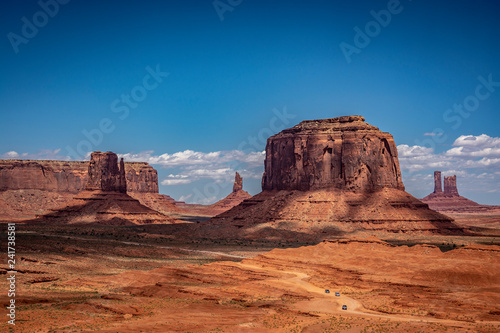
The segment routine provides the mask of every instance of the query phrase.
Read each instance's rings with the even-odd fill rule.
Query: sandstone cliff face
[[[111,152],[107,152],[103,153],[98,151],[92,153],[88,169],[88,177],[85,190],[90,191],[105,191],[127,193],[125,173],[125,169],[123,159],[121,159],[118,165],[118,158],[116,154]]]
[[[432,193],[442,193],[442,189],[441,172],[439,171],[435,171],[434,174],[434,192]]]
[[[201,225],[208,225],[207,230],[201,229],[206,236],[217,237],[221,235],[259,239],[265,237],[289,237],[299,240],[308,235],[321,238],[362,230],[369,231],[403,233],[407,232],[460,233],[461,229],[453,223],[451,218],[431,210],[428,206],[404,191],[396,147],[392,136],[365,122],[362,116],[346,116],[332,119],[304,121],[269,138],[266,147],[265,172],[262,183],[263,191]]]
[[[144,205],[127,194],[127,186],[125,170],[125,165],[122,158],[119,163],[116,153],[109,152],[103,153],[98,151],[92,153],[88,168],[87,182],[83,191],[78,194],[70,201],[49,213],[37,217],[36,222],[44,222],[69,224],[76,223],[98,223],[126,225],[135,224],[166,223],[175,223],[176,220]]]
[[[88,180],[88,161],[70,161],[26,160],[0,160],[0,219],[13,219],[18,218],[23,219],[43,214],[48,210],[56,208],[69,201],[77,194],[83,191]],[[179,210],[174,203],[164,199],[158,192],[158,180],[157,171],[147,163],[141,162],[124,162],[125,176],[127,183],[127,192],[143,204],[163,213],[171,212]]]
[[[325,188],[335,188],[353,191],[371,191],[383,188],[392,188],[404,190],[399,165],[397,151],[393,138],[389,133],[382,132],[377,128],[364,122],[364,118],[360,116],[346,116],[329,119],[304,121],[292,128],[284,130],[268,139],[266,149],[265,170],[262,183],[263,190],[300,190],[304,191]]]
[[[159,193],[158,183],[158,179],[157,170],[152,167],[147,163],[140,162],[125,162],[125,168],[127,184],[127,192],[146,193]]]
[[[0,191],[13,190],[23,190],[32,189],[49,191],[54,192],[60,192],[77,193],[81,191],[86,183],[87,171],[88,162],[43,161],[21,160],[0,160]]]
[[[88,162],[84,161],[73,161],[69,162],[65,161],[33,160],[0,160],[0,191],[15,190],[38,190],[63,193],[71,193],[75,194],[81,192],[84,188],[87,182],[88,172]],[[127,182],[127,189],[130,192],[147,193],[159,193],[157,171],[147,163],[139,162],[124,162]]]
[[[444,194],[447,196],[459,196],[457,188],[456,179],[456,175],[451,176],[445,177],[444,178]]]

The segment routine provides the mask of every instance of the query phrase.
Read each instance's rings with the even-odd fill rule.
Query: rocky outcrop
[[[457,179],[456,175],[444,177],[444,191],[436,190],[441,188],[441,171],[434,171],[435,185],[434,192],[423,198],[422,202],[428,204],[431,209],[441,212],[444,212],[450,214],[455,213],[459,214],[461,213],[470,214],[494,212],[500,212],[500,206],[480,205],[480,204],[462,196],[458,193],[457,184]],[[436,175],[440,175],[437,179]]]
[[[266,149],[265,169],[262,185],[263,190],[298,190],[305,191],[326,188],[334,188],[357,192],[370,191],[386,188],[404,189],[401,177],[396,146],[391,135],[381,131],[376,127],[365,123],[363,116],[347,116],[329,119],[304,121],[292,128],[284,130],[268,139]]]
[[[135,193],[159,193],[158,180],[157,170],[152,167],[147,163],[142,162],[125,162],[125,168],[127,184],[127,191]]]
[[[233,192],[237,192],[242,190],[243,188],[243,180],[239,173],[237,171],[235,174],[235,181],[233,185]]]
[[[454,175],[452,176],[444,177],[444,195],[452,197],[453,196],[459,196],[458,189],[457,191],[456,175]]]
[[[235,174],[235,180],[233,186],[233,192],[226,197],[211,205],[203,209],[203,211],[206,215],[213,216],[220,214],[230,209],[239,204],[243,201],[252,197],[249,193],[243,190],[243,179],[237,171]]]
[[[30,160],[0,160],[0,191],[15,190],[38,190],[63,193],[71,193],[75,194],[81,192],[84,188],[87,182],[88,162],[82,161],[70,161]],[[125,173],[127,181],[127,192],[152,193],[158,193],[158,180],[157,171],[147,163],[141,162],[125,162]]]
[[[397,150],[392,136],[365,122],[362,116],[347,116],[338,118],[304,121],[269,138],[266,147],[265,170],[261,184],[264,191],[204,223],[211,228],[202,232],[208,234],[250,238],[283,237],[303,239],[305,234],[323,237],[358,231],[403,233],[410,232],[450,233],[461,232],[451,218],[431,210],[428,206],[404,191],[399,165]]]
[[[434,192],[432,193],[442,193],[442,189],[441,172],[439,171],[435,171],[434,174]]]
[[[126,185],[125,170],[123,157],[118,165],[117,155],[111,152],[107,152],[103,153],[98,151],[92,153],[88,168],[88,176],[85,188],[86,191],[104,191],[125,193],[127,192]]]
[[[47,210],[55,209],[68,202],[77,194],[83,191],[89,180],[88,174],[89,162],[81,161],[19,160],[0,160],[0,219],[24,219],[47,213]],[[158,193],[158,178],[157,171],[146,162],[125,162],[124,166],[127,192],[133,198],[139,200],[141,204],[166,214],[180,211],[174,201]],[[123,187],[123,183],[116,188]]]
[[[35,222],[61,223],[65,224],[84,223],[117,224],[124,225],[131,224],[174,223],[175,219],[169,217],[142,204],[127,194],[127,188],[125,170],[123,159],[118,163],[118,158],[116,154],[111,152],[93,152],[88,167],[87,183],[84,190],[77,195],[69,202],[62,207],[53,210],[49,213],[38,217]]]

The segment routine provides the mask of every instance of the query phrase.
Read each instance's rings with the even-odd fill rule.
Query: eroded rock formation
[[[127,193],[124,162],[121,158],[119,165],[117,155],[111,152],[107,152],[103,153],[98,151],[92,153],[88,168],[88,177],[85,189],[87,191],[105,191]]]
[[[243,180],[239,173],[237,171],[235,174],[235,181],[233,185],[233,192],[237,192],[243,189]]]
[[[243,179],[237,171],[235,174],[235,180],[233,186],[233,192],[228,195],[228,196],[209,206],[204,209],[205,213],[210,216],[214,216],[222,213],[230,209],[239,204],[243,201],[252,197],[249,193],[243,190]]]
[[[441,212],[445,212],[450,214],[455,213],[459,214],[462,213],[477,213],[500,212],[500,206],[482,205],[460,195],[457,188],[457,179],[456,175],[444,177],[444,191],[440,191],[441,187],[441,171],[434,171],[435,185],[434,192],[423,198],[422,202],[428,204],[431,209]],[[436,175],[440,175],[437,179]]]
[[[383,188],[392,188],[404,190],[399,165],[396,146],[391,135],[381,131],[374,126],[365,123],[363,116],[347,116],[329,119],[304,121],[292,128],[284,130],[268,139],[266,149],[265,170],[262,186],[263,190],[299,190],[304,191],[325,188],[334,188],[357,192],[362,191],[371,191]]]
[[[66,224],[81,223],[130,224],[173,223],[175,220],[144,205],[126,193],[127,186],[123,158],[118,164],[118,158],[116,154],[111,152],[93,152],[88,167],[87,183],[84,190],[77,195],[69,202],[62,207],[55,209],[50,213],[37,217],[36,222],[43,221],[53,223],[62,223]]]
[[[457,191],[456,175],[451,176],[445,177],[444,178],[444,192],[445,196],[459,196],[458,189]]]
[[[15,190],[38,190],[63,193],[71,193],[75,194],[81,192],[84,188],[87,182],[88,170],[88,161],[70,161],[30,160],[0,160],[0,191]],[[157,171],[147,163],[141,162],[125,162],[125,173],[127,181],[127,192],[153,193],[158,193],[158,180]]]
[[[434,174],[434,192],[432,193],[442,193],[442,189],[441,172],[439,171],[435,171]]]
[[[405,192],[401,177],[396,146],[392,136],[365,122],[362,116],[348,116],[322,120],[304,121],[292,128],[284,130],[268,139],[266,148],[265,171],[262,182],[263,192],[244,201],[230,210],[206,222],[214,236],[233,233],[238,237],[290,237],[300,239],[306,234],[321,237],[359,230],[390,232],[435,232],[440,233],[461,232],[452,219],[429,209],[427,205]]]
[[[28,218],[43,214],[49,209],[54,209],[71,200],[74,195],[83,191],[88,181],[88,175],[89,161],[69,161],[31,160],[0,160],[0,219]],[[157,171],[147,163],[143,162],[124,162],[127,193],[142,204],[165,214],[179,211],[178,207],[164,195],[158,194],[158,178]]]

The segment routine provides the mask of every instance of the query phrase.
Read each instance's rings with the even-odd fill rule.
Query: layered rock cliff
[[[0,160],[0,219],[23,219],[46,213],[48,209],[53,209],[69,201],[77,194],[83,191],[89,179],[88,173],[89,161],[70,161],[28,160]],[[157,171],[146,162],[125,162],[124,165],[127,193],[142,204],[165,214],[169,214],[181,210],[166,197],[158,193],[158,178]]]
[[[93,152],[88,163],[87,182],[83,191],[78,194],[70,201],[59,208],[53,209],[50,213],[38,216],[35,222],[61,223],[65,224],[80,223],[98,223],[126,225],[131,224],[170,223],[176,222],[176,220],[146,206],[127,194],[127,186],[123,159],[118,162],[117,154],[110,152]]]
[[[265,169],[262,182],[262,192],[205,223],[210,229],[202,231],[215,237],[221,235],[250,238],[283,237],[301,239],[305,234],[321,237],[360,230],[375,232],[425,232],[438,233],[461,232],[451,218],[431,210],[428,206],[404,191],[399,165],[397,150],[392,136],[365,122],[362,116],[346,116],[329,119],[304,121],[292,128],[284,130],[268,139],[266,148]]]
[[[353,191],[371,191],[383,188],[392,188],[404,190],[399,165],[397,151],[392,135],[381,131],[377,127],[367,124],[362,116],[346,116],[329,119],[304,121],[292,128],[284,130],[268,139],[266,149],[265,169],[262,185],[262,190],[299,190],[304,191],[325,188],[335,188]]]
[[[0,160],[0,191],[13,190],[38,190],[65,193],[78,193],[82,191],[87,183],[88,169],[88,161],[70,161],[30,160]],[[127,189],[130,192],[149,193],[158,193],[158,180],[157,171],[147,163],[141,162],[125,162],[125,174],[128,186]]]
[[[107,152],[103,153],[98,151],[92,153],[88,168],[88,173],[87,182],[85,188],[86,191],[105,191],[126,193],[127,191],[124,162],[122,157],[119,164],[117,155],[111,152]]]

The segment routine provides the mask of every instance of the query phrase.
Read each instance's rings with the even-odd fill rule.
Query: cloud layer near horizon
[[[451,148],[438,154],[431,148],[416,145],[412,146],[404,144],[397,146],[404,183],[408,191],[418,197],[422,197],[433,191],[433,171],[437,170],[442,171],[445,176],[457,174],[459,193],[500,193],[500,138],[482,134],[477,136],[471,135],[462,135],[455,140]],[[189,186],[196,190],[203,187],[195,185],[201,180],[213,184],[223,184],[226,188],[234,179],[234,174],[237,170],[244,178],[255,182],[260,181],[262,175],[265,152],[245,152],[238,150],[209,152],[205,153],[191,150],[180,151],[182,152],[157,154],[152,151],[136,153],[117,154],[126,161],[133,161],[146,162],[158,169],[160,177],[159,181],[162,186]],[[0,155],[4,159],[44,159],[71,160],[68,156],[59,155],[60,149],[54,150],[44,150],[35,154],[23,153],[12,151]],[[195,203],[209,203],[221,198],[212,195],[197,199]],[[196,196],[189,194],[181,196],[186,200]]]
[[[435,153],[434,149],[420,146],[398,145],[398,150],[400,165],[403,175],[403,179],[406,189],[418,197],[422,197],[433,191],[433,170],[442,171],[444,176],[457,175],[458,179],[458,188],[460,193],[500,193],[500,138],[482,134],[478,136],[470,135],[462,135],[455,140],[451,148],[441,153]]]

